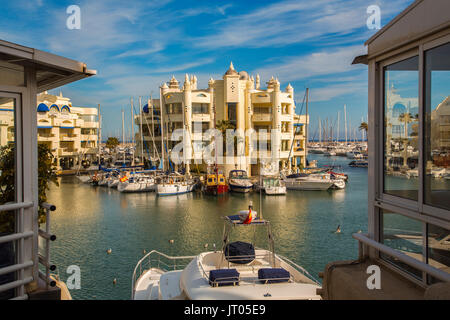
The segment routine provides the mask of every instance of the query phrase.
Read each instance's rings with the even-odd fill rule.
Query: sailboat
[[[197,183],[194,179],[187,178],[186,176],[178,174],[170,174],[172,175],[167,175],[160,178],[160,182],[156,186],[156,192],[158,196],[164,196],[177,195],[192,192],[194,189]]]

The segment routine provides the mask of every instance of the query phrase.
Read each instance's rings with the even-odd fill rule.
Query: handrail
[[[415,259],[403,253],[393,249],[381,243],[375,241],[360,233],[356,233],[351,236],[360,242],[365,244],[383,253],[393,257],[407,264],[440,280],[446,282],[450,282],[450,274],[445,272],[430,265]]]
[[[152,250],[139,260],[133,272],[132,279],[132,284],[131,288],[132,292],[131,293],[132,299],[134,299],[134,295],[136,279],[136,275],[139,267],[140,275],[138,276],[141,276],[142,270],[142,266],[144,261],[148,261],[148,265],[152,266],[151,265],[152,260],[150,258],[151,255],[156,254],[161,257],[163,257],[169,260],[180,260],[193,259],[197,256],[170,256],[160,252],[156,250]],[[174,269],[175,271],[177,267],[176,263],[175,262]],[[172,267],[167,264],[163,262],[167,267]],[[160,263],[161,263],[161,260],[156,260]],[[182,267],[182,265],[178,265],[178,267]]]
[[[50,271],[54,271],[56,268],[56,266],[50,263],[50,242],[56,240],[56,236],[50,233],[50,212],[56,210],[56,206],[45,202],[40,205],[40,206],[45,209],[46,223],[45,230],[38,228],[38,235],[44,239],[45,243],[45,255],[38,254],[38,262],[45,267],[45,274],[39,271],[39,277],[43,279],[45,282],[47,290],[49,286],[54,287],[57,283],[50,278]]]

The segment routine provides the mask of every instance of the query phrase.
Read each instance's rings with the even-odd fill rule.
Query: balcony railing
[[[15,211],[16,232],[8,235],[0,236],[0,243],[6,243],[16,241],[15,259],[17,263],[6,267],[0,268],[0,275],[3,275],[15,272],[17,279],[0,285],[0,292],[4,292],[13,289],[17,289],[13,299],[18,300],[28,299],[28,295],[25,291],[25,286],[33,281],[38,280],[31,276],[25,277],[25,270],[31,268],[38,263],[42,264],[45,268],[45,273],[39,271],[39,277],[45,281],[47,287],[56,285],[56,282],[50,278],[50,271],[54,271],[57,267],[50,263],[50,241],[54,241],[57,237],[50,233],[50,211],[56,210],[55,206],[45,203],[41,205],[46,211],[46,226],[45,230],[38,229],[39,236],[45,239],[46,243],[45,252],[45,256],[38,255],[30,260],[25,260],[25,239],[31,238],[37,235],[31,230],[25,231],[25,209],[33,207],[33,202],[16,203],[0,205],[0,212],[11,211]],[[28,213],[33,213],[27,209]]]

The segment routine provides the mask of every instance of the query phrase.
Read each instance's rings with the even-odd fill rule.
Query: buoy
[[[169,243],[173,244],[175,242],[173,241],[175,240],[171,239],[170,238]]]
[[[116,278],[113,279],[113,284],[115,285],[117,282]]]
[[[111,254],[112,250],[110,247],[106,252],[108,253],[106,254]]]

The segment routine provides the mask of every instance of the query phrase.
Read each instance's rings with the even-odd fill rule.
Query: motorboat
[[[193,179],[190,179],[182,175],[176,175],[172,174],[174,175],[170,175],[162,177],[160,181],[156,185],[156,192],[158,196],[164,196],[177,195],[192,192],[197,184]]]
[[[253,184],[248,177],[246,171],[244,170],[231,170],[229,176],[229,183],[230,191],[244,193],[250,192],[253,188]]]
[[[136,300],[173,300],[177,299],[190,300],[290,300],[294,299],[303,300],[318,300],[322,297],[317,293],[321,286],[305,269],[288,259],[275,253],[273,239],[270,222],[257,215],[249,205],[249,209],[242,213],[224,217],[224,226],[222,246],[221,250],[206,251],[194,256],[171,256],[155,250],[150,251],[137,263],[132,276],[132,284],[131,299]],[[267,229],[268,249],[256,248],[253,243],[238,241],[232,241],[232,231],[238,228],[247,231],[263,227]]]
[[[262,183],[260,187],[265,193],[267,195],[285,195],[287,191],[284,181],[283,181],[277,177],[262,177]]]
[[[358,167],[367,168],[368,166],[368,161],[366,160],[353,160],[355,161],[351,161],[348,165],[351,167]]]
[[[338,179],[331,179],[330,174],[317,174],[295,173],[297,174],[292,174],[285,177],[284,182],[288,190],[327,190],[334,187]],[[337,183],[341,186],[343,184]]]
[[[223,194],[228,192],[228,186],[224,175],[220,173],[215,173],[211,174],[206,175],[206,181],[204,187],[204,191],[206,194],[210,194],[214,195]]]

